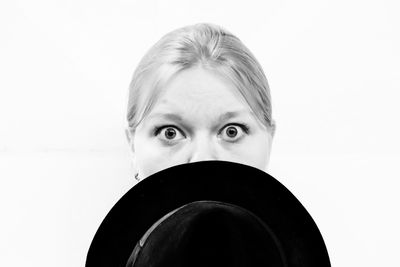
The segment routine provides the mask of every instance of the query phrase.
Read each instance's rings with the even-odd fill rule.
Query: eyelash
[[[249,132],[249,127],[247,124],[241,123],[232,123],[226,125],[220,130],[218,134],[220,134],[223,130],[229,126],[236,126],[240,127],[247,135]],[[181,132],[182,134],[182,132],[179,128],[174,125],[162,125],[164,126],[155,127],[154,131],[154,135],[157,136],[163,129],[168,128],[174,128]],[[174,141],[165,140],[167,141],[165,142],[171,143]]]

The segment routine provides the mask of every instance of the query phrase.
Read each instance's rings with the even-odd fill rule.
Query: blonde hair
[[[260,121],[264,125],[274,134],[275,126],[272,116],[271,100],[269,86],[265,75],[260,65],[248,48],[244,46],[240,39],[218,25],[207,23],[199,23],[177,29],[163,36],[145,55],[140,62],[133,75],[129,88],[127,118],[129,130],[131,134],[150,111],[160,95],[161,89],[168,81],[183,70],[200,65],[206,69],[211,70],[229,79],[235,86]]]

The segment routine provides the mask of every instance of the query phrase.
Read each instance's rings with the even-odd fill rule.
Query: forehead
[[[174,77],[161,89],[159,98],[155,106],[158,107],[180,104],[181,105],[191,105],[196,104],[196,106],[206,105],[216,108],[220,106],[234,105],[238,108],[242,108],[247,105],[242,96],[238,90],[231,81],[215,72],[199,67],[195,67],[183,71],[179,73]]]
[[[199,124],[203,123],[218,122],[231,118],[237,117],[248,118],[256,121],[256,117],[254,113],[232,82],[216,73],[211,72],[202,68],[195,68],[183,71],[168,81],[164,87],[160,88],[160,94],[144,120],[144,123],[153,119],[159,118],[170,119],[177,121],[195,121]]]

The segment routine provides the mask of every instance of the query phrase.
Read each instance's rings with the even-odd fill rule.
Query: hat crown
[[[162,218],[153,225],[136,246],[126,266],[133,267],[151,266],[156,267],[172,266],[179,267],[216,266],[220,267],[225,266],[237,267],[248,266],[285,266],[283,251],[279,242],[267,225],[255,215],[246,209],[231,204],[214,201],[197,201],[185,205],[175,210]]]

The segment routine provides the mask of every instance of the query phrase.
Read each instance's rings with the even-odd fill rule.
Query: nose
[[[203,135],[205,136],[200,136],[196,138],[193,142],[191,150],[189,154],[189,156],[188,163],[202,161],[213,160],[217,160],[218,158],[216,150],[216,145],[210,137]]]

